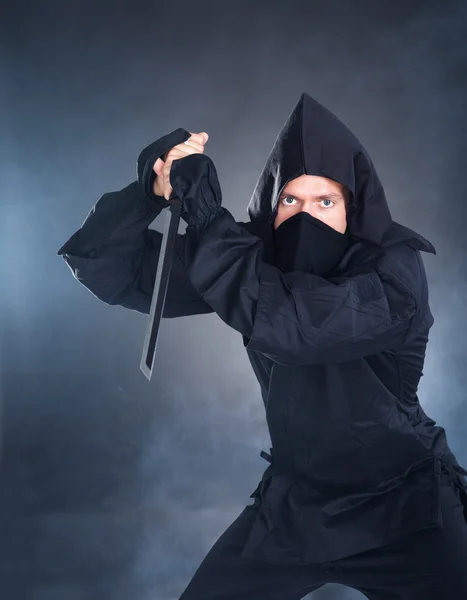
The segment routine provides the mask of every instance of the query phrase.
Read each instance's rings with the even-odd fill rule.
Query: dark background
[[[211,134],[205,151],[216,163],[225,205],[239,221],[249,220],[245,208],[277,134],[303,91],[309,93],[339,116],[367,146],[383,182],[394,219],[418,231],[436,245],[437,255],[423,255],[429,279],[431,308],[435,317],[418,397],[426,412],[447,430],[449,444],[461,465],[467,466],[466,275],[467,5],[462,0],[385,2],[365,1],[208,2],[204,1],[27,2],[21,0],[2,7],[0,35],[1,86],[0,183],[1,347],[0,596],[8,600],[177,600],[211,546],[242,510],[267,465],[258,454],[270,447],[260,392],[238,333],[226,326],[215,314],[164,320],[152,380],[148,382],[139,367],[148,316],[102,303],[76,281],[56,250],[78,229],[95,202],[105,192],[121,189],[136,178],[136,159],[142,147],[178,127]],[[327,585],[312,595],[313,599],[355,600],[363,595],[339,585]],[[162,231],[166,212],[150,226]]]

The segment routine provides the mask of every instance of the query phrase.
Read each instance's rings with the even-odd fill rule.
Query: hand
[[[170,149],[165,155],[162,161],[159,157],[154,164],[153,169],[157,176],[154,181],[153,192],[155,195],[162,196],[168,201],[173,190],[170,184],[170,171],[173,161],[179,159],[186,157],[187,155],[199,153],[204,154],[204,146],[210,137],[205,131],[197,134],[190,132],[191,136],[186,143],[179,144]]]

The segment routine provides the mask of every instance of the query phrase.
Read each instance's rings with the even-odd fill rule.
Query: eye
[[[290,203],[284,202],[289,199],[293,200],[297,200],[294,197],[290,196],[286,196],[282,198],[281,201],[284,205],[291,206],[292,204]]]
[[[335,205],[335,202],[329,199],[324,198],[319,202],[322,203],[329,203],[324,205],[321,204],[321,208],[325,209],[330,208]],[[287,200],[297,201],[295,197],[289,195],[282,198],[281,199],[281,203],[287,206],[293,206],[292,202],[287,202]]]

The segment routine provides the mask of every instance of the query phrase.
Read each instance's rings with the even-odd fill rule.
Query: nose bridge
[[[309,201],[303,201],[302,205],[299,212],[306,212],[312,216],[316,217],[317,216],[314,203],[313,204],[312,200],[307,200]]]

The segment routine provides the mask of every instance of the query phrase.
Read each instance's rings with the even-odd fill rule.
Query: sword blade
[[[163,313],[175,246],[176,237],[180,220],[181,206],[181,199],[175,198],[170,200],[170,206],[167,213],[158,263],[148,322],[140,367],[142,371],[149,381],[151,380],[155,354],[158,340],[160,322]]]

